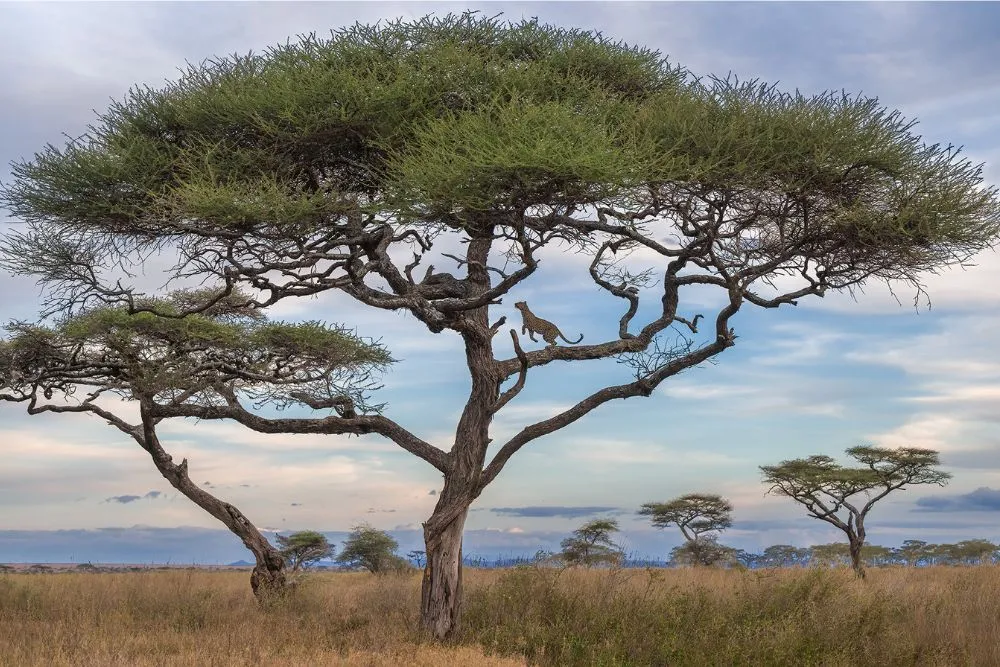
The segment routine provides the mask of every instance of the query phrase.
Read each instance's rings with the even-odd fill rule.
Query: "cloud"
[[[573,507],[561,506],[528,506],[526,507],[506,507],[490,508],[491,512],[503,515],[530,518],[549,518],[553,517],[570,518],[578,518],[613,512],[621,512],[620,508],[604,506],[577,506]]]
[[[430,496],[436,496],[437,494],[437,490],[435,489],[431,489],[428,493],[427,495]]]
[[[144,499],[155,499],[163,495],[162,492],[156,490],[152,490],[141,496],[128,494],[109,497],[103,502],[113,502],[121,504],[127,504]]]
[[[915,502],[919,509],[913,511],[940,512],[993,511],[1000,511],[1000,490],[983,487],[979,487],[973,491],[965,494],[950,496],[933,496],[920,498]]]
[[[114,502],[122,504],[127,504],[141,499],[143,496],[133,495],[121,495],[117,496],[113,496],[106,499],[105,502]]]

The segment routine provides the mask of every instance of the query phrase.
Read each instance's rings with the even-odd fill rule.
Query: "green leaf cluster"
[[[619,531],[618,521],[611,519],[596,519],[584,524],[573,532],[572,536],[562,540],[560,545],[562,550],[559,556],[566,564],[591,566],[601,564],[618,565],[624,557],[621,546],[614,542],[611,535]]]
[[[747,218],[764,259],[787,252],[815,259],[836,288],[872,277],[915,280],[917,272],[956,262],[995,243],[1000,231],[1000,201],[995,188],[984,185],[981,170],[951,146],[925,145],[910,121],[871,98],[843,93],[788,94],[760,81],[694,77],[655,51],[614,41],[594,32],[558,28],[531,20],[508,22],[471,13],[350,26],[323,38],[311,34],[259,52],[191,64],[178,79],[161,88],[137,87],[103,113],[85,135],[62,147],[49,145],[30,160],[13,165],[13,181],[0,189],[0,202],[18,218],[49,230],[32,243],[8,242],[3,263],[17,271],[51,276],[43,240],[63,232],[109,261],[138,244],[193,238],[222,241],[248,237],[280,245],[320,234],[327,240],[349,235],[363,219],[459,230],[483,223],[512,225],[524,211],[579,211],[608,202],[632,211],[654,205],[662,215],[678,217],[692,201],[724,201],[728,215]]]
[[[361,567],[375,574],[384,573],[398,567],[400,559],[395,553],[398,548],[398,542],[387,533],[366,524],[360,524],[353,529],[344,544],[341,552],[337,557],[337,562],[354,567]]]
[[[294,532],[287,536],[277,535],[276,538],[282,555],[294,571],[323,559],[332,557],[335,549],[329,542],[325,535],[316,531],[308,530]]]
[[[46,377],[96,385],[108,382],[148,393],[193,387],[200,382],[236,382],[241,387],[308,383],[309,379],[348,378],[381,371],[394,361],[386,348],[343,328],[316,322],[291,323],[267,321],[259,312],[238,307],[246,299],[238,294],[231,295],[203,313],[176,316],[192,303],[203,303],[204,293],[181,291],[167,297],[140,301],[136,307],[154,309],[158,314],[146,311],[130,312],[125,306],[102,306],[68,316],[50,326],[16,323],[8,326],[9,337],[0,342],[0,360],[6,385]]]

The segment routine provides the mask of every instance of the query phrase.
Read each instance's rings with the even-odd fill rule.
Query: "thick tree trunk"
[[[142,434],[134,434],[140,445],[149,453],[161,475],[176,489],[201,508],[220,521],[239,538],[255,557],[256,563],[250,578],[251,589],[259,602],[264,603],[287,592],[291,585],[286,573],[284,557],[260,532],[238,508],[217,498],[190,480],[187,470],[188,466],[186,458],[179,465],[173,463],[173,458],[161,447],[153,422],[142,408],[143,424]]]
[[[861,556],[861,550],[863,545],[863,541],[851,540],[849,545],[852,567],[857,577],[861,579],[864,579],[866,575]]]
[[[441,640],[448,638],[458,628],[462,607],[462,543],[464,526],[469,506],[465,505],[452,520],[439,530],[432,528],[436,525],[434,514],[425,525],[426,562],[422,584],[421,617],[422,626],[436,639]]]
[[[284,560],[280,553],[268,544],[267,546],[253,551],[257,562],[251,574],[250,581],[252,591],[259,602],[264,603],[283,595],[291,588],[291,583],[287,577]],[[244,539],[244,545],[248,541]]]
[[[424,526],[426,561],[422,585],[421,624],[435,639],[442,640],[451,636],[459,626],[462,604],[462,538],[469,507],[480,492],[481,477],[490,440],[489,430],[501,383],[491,343],[494,331],[490,330],[488,305],[461,313],[459,330],[463,338],[471,382],[470,394],[456,429],[455,444],[449,454],[449,465],[445,473],[444,485],[433,513]],[[491,287],[487,267],[494,229],[488,225],[472,234],[467,255],[468,281],[474,294],[481,294]]]

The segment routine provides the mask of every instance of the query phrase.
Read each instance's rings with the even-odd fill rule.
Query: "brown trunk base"
[[[269,569],[262,563],[254,567],[250,577],[250,583],[254,596],[260,604],[264,605],[284,597],[294,588],[294,583],[290,581],[284,568],[274,569]]]
[[[453,636],[459,625],[462,608],[462,538],[467,511],[467,507],[460,515],[436,535],[429,535],[425,528],[426,562],[422,585],[421,625],[435,640],[444,640]]]

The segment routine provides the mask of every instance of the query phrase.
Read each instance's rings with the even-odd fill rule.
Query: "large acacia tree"
[[[829,456],[817,455],[782,462],[775,466],[761,466],[764,483],[770,485],[769,493],[786,496],[803,505],[809,515],[832,525],[844,532],[847,537],[852,567],[859,578],[865,578],[862,549],[866,538],[865,520],[875,504],[893,492],[914,484],[928,484],[945,485],[951,474],[935,469],[939,464],[938,452],[929,449],[904,447],[893,449],[871,446],[857,446],[846,450],[847,454],[863,465],[855,467],[842,466]]]
[[[122,306],[97,306],[61,319],[51,326],[11,323],[6,337],[0,340],[0,401],[23,403],[29,414],[82,413],[95,415],[131,438],[149,454],[155,467],[174,488],[223,524],[251,551],[256,561],[249,583],[260,601],[285,592],[290,583],[286,576],[284,554],[273,546],[242,511],[190,480],[188,458],[177,464],[163,446],[156,428],[164,418],[151,414],[156,399],[202,395],[207,401],[232,399],[238,393],[278,409],[296,403],[302,393],[340,399],[350,395],[355,403],[363,403],[373,375],[393,361],[384,348],[342,329],[313,322],[294,324],[268,321],[258,312],[233,305],[243,302],[238,294],[216,301],[212,308],[184,318],[161,317],[148,312],[131,314]],[[179,291],[166,298],[147,300],[141,305],[166,313],[177,312],[206,296],[200,292]]]
[[[133,288],[102,268],[133,265],[151,250],[177,252],[176,274],[217,283],[219,299],[241,284],[252,288],[255,306],[336,290],[368,308],[407,312],[428,331],[458,334],[471,384],[449,448],[441,450],[387,417],[353,410],[322,418],[276,421],[258,414],[242,398],[160,397],[149,407],[153,415],[235,420],[257,430],[379,433],[441,472],[445,483],[424,529],[427,556],[422,595],[422,622],[439,638],[455,630],[461,610],[461,541],[469,506],[521,448],[618,399],[652,395],[662,381],[720,354],[736,343],[735,314],[745,306],[774,308],[878,279],[918,283],[922,273],[959,261],[996,242],[999,218],[996,191],[982,184],[981,171],[951,148],[923,144],[909,121],[866,97],[788,94],[761,83],[693,77],[654,50],[623,44],[590,32],[466,15],[346,27],[325,38],[310,36],[256,54],[223,58],[190,66],[178,80],[159,89],[135,88],[104,112],[84,136],[17,164],[0,200],[27,226],[7,238],[5,266],[49,284],[48,312],[99,299],[139,309]],[[494,342],[522,286],[547,278],[538,268],[544,252],[581,252],[598,294],[577,302],[580,312],[595,313],[599,298],[618,302],[622,309],[609,339],[523,350],[515,331]],[[493,419],[533,377],[570,364],[611,358],[626,362],[623,376],[582,392],[570,408],[520,429],[487,460]],[[718,295],[713,312],[696,313],[684,305],[686,296],[706,289]],[[458,263],[458,276],[440,270],[447,258]],[[331,404],[318,396],[307,403],[318,410]]]

